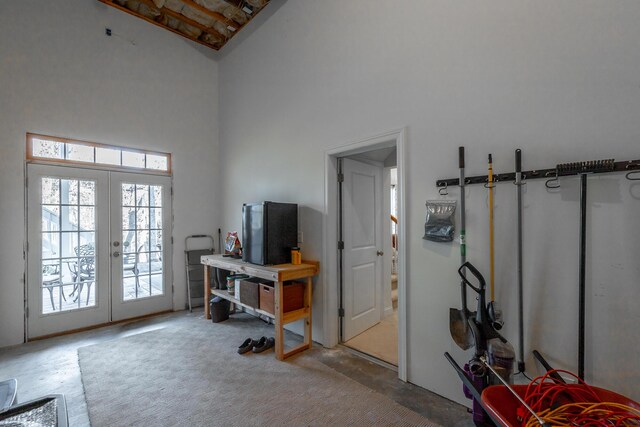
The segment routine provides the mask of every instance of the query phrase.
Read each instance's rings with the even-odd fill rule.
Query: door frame
[[[406,128],[393,130],[355,142],[333,148],[325,151],[325,211],[323,217],[323,254],[324,264],[323,268],[324,286],[323,293],[324,305],[323,322],[324,342],[327,347],[335,347],[339,342],[339,285],[338,222],[339,211],[338,192],[338,157],[342,157],[388,147],[396,147],[397,152],[398,196],[398,250],[401,255],[397,266],[398,270],[398,378],[403,381],[407,381],[407,334],[406,261],[407,257],[406,244],[406,218],[405,199],[406,177]]]

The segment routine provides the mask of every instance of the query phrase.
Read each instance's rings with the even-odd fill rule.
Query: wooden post
[[[210,278],[210,268],[212,268],[205,264],[203,265],[204,269],[204,313],[205,319],[211,319],[211,316],[209,304],[209,300],[211,299]]]
[[[274,304],[275,326],[275,349],[276,357],[279,361],[284,359],[284,346],[283,303],[283,281],[275,282],[274,291],[275,289]]]

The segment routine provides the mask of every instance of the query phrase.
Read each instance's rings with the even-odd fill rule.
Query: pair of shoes
[[[253,353],[260,353],[265,351],[275,346],[275,339],[271,337],[269,338],[263,336],[257,341],[251,338],[247,338],[238,348],[237,352],[240,354],[244,354],[250,351],[253,351]]]
[[[254,346],[253,350],[251,350],[255,353],[260,353],[265,351],[275,346],[275,339],[272,337],[267,338],[263,336],[260,339]]]
[[[237,351],[239,354],[243,354],[248,352],[252,350],[258,343],[258,341],[256,341],[250,338],[247,338],[243,343],[243,344],[239,346]]]

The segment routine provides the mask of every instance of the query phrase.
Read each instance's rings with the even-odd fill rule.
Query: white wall
[[[23,342],[23,244],[25,240],[24,225],[24,168],[26,131],[138,148],[153,149],[172,153],[174,170],[174,246],[173,265],[175,281],[174,309],[184,309],[186,301],[183,244],[185,235],[205,232],[213,234],[217,226],[216,192],[217,176],[217,64],[208,50],[168,32],[95,1],[77,0],[59,2],[23,0],[0,3],[0,236],[0,347]],[[111,27],[115,36],[105,37],[105,27]]]
[[[457,146],[467,146],[469,174],[484,174],[486,155],[493,152],[496,172],[513,171],[513,149],[523,148],[525,168],[546,168],[562,162],[606,158],[631,159],[640,157],[640,76],[640,3],[633,0],[610,2],[599,0],[478,1],[406,0],[394,2],[354,0],[299,0],[287,2],[245,41],[226,56],[220,65],[221,170],[224,176],[223,211],[225,229],[239,229],[241,203],[260,200],[294,201],[301,205],[300,225],[304,234],[303,255],[322,260],[322,236],[335,230],[321,230],[324,207],[324,151],[407,125],[408,129],[407,197],[408,243],[408,296],[409,380],[447,397],[463,402],[459,381],[442,355],[449,350],[461,364],[470,358],[453,344],[449,334],[448,307],[459,307],[456,271],[459,258],[457,245],[422,241],[425,199],[438,197],[435,179],[457,176]],[[638,354],[640,312],[637,308],[640,242],[637,237],[640,188],[618,174],[590,178],[587,356],[587,379],[639,399],[640,361]],[[576,179],[566,179],[559,194],[547,193],[542,181],[529,182],[525,188],[526,353],[539,348],[555,366],[576,370],[577,327],[578,211]],[[517,324],[515,293],[515,188],[501,183],[496,193],[497,295],[505,310],[505,335],[516,344]],[[486,191],[480,185],[468,188],[468,221],[469,259],[488,273],[488,237]],[[322,281],[320,277],[314,288],[314,338],[322,340]],[[528,369],[535,372],[535,364],[528,358]]]

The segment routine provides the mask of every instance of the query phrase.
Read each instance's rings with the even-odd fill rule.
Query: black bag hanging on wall
[[[454,217],[456,205],[456,201],[426,201],[426,211],[425,233],[422,239],[438,242],[448,242],[453,241],[455,228],[454,221]]]

